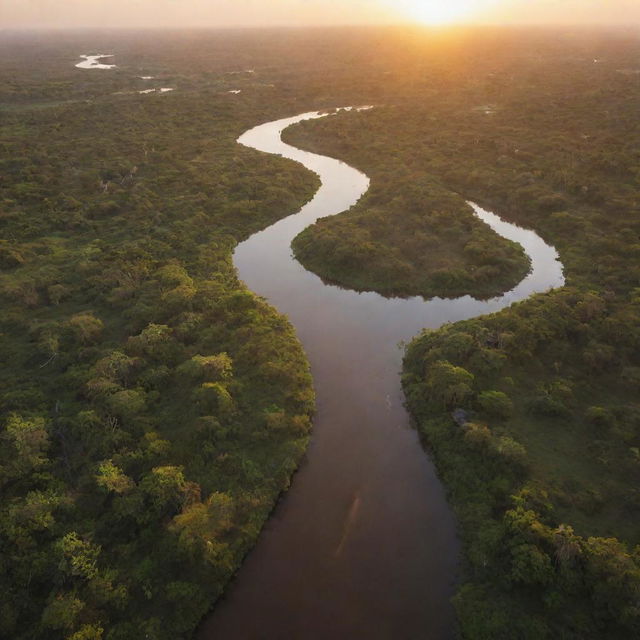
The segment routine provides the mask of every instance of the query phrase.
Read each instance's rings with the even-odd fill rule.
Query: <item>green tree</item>
[[[72,531],[59,540],[57,544],[57,548],[61,558],[59,567],[62,572],[72,576],[76,576],[88,580],[96,577],[98,573],[98,561],[101,551],[100,546],[93,544],[82,539],[77,533]]]
[[[21,476],[44,465],[48,462],[46,455],[49,445],[49,435],[45,427],[44,417],[36,417],[29,419],[24,419],[14,414],[9,416],[2,438],[9,444],[10,450],[4,453],[5,467],[12,476]]]
[[[478,404],[483,411],[494,417],[505,419],[510,417],[513,411],[513,403],[506,393],[498,391],[484,391],[478,395]]]
[[[123,494],[131,491],[135,484],[132,479],[125,474],[120,468],[113,464],[112,460],[106,460],[98,466],[98,472],[96,475],[96,481],[99,486],[103,487],[109,491],[112,491],[118,494]]]
[[[81,344],[91,344],[97,342],[102,333],[104,326],[102,321],[91,313],[80,313],[73,316],[68,320],[67,324],[75,337]]]
[[[464,405],[466,401],[470,398],[473,392],[472,388],[474,377],[471,373],[461,367],[457,367],[446,361],[440,361],[428,367],[426,379],[426,383],[431,397],[434,401],[441,403],[442,406],[449,408],[460,405]]]
[[[191,555],[198,554],[205,558],[208,562],[215,563],[218,557],[226,551],[227,545],[222,536],[228,532],[233,526],[233,512],[234,506],[231,497],[223,493],[213,492],[204,503],[200,502],[195,503],[185,508],[182,513],[174,517],[170,528],[178,534],[180,547]]]

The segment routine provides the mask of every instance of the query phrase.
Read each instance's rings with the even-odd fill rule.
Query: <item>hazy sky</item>
[[[0,0],[0,28],[89,26],[110,27],[205,26],[233,26],[384,23],[412,20],[429,23],[448,22],[521,23],[640,24],[640,0]]]

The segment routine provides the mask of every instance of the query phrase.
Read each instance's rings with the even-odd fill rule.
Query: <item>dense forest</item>
[[[529,267],[521,251],[477,222],[463,202],[473,200],[511,221],[533,229],[559,250],[569,286],[492,315],[423,334],[407,348],[404,377],[408,406],[437,465],[459,520],[466,561],[455,602],[464,638],[631,638],[640,634],[640,435],[639,224],[640,143],[640,45],[626,34],[536,31],[429,33],[366,29],[301,32],[10,34],[0,42],[0,439],[0,637],[79,640],[188,639],[247,553],[305,451],[315,402],[305,356],[288,322],[237,280],[230,257],[236,242],[296,210],[317,188],[317,180],[294,163],[239,147],[234,140],[253,124],[314,109],[373,103],[376,109],[306,123],[287,133],[287,140],[344,159],[373,177],[372,190],[353,212],[320,223],[298,237],[294,250],[304,264],[331,280],[357,288],[399,294],[491,296],[514,285]],[[109,71],[75,69],[81,54],[113,50],[117,68]],[[171,93],[139,93],[155,87],[172,87]]]
[[[76,56],[62,57],[68,82],[33,80],[40,56],[24,59],[17,54],[3,65],[12,82],[3,82],[0,243],[1,353],[0,512],[0,638],[188,638],[254,542],[279,493],[284,490],[306,447],[315,398],[306,359],[287,321],[237,281],[230,254],[237,241],[296,209],[317,189],[315,177],[274,157],[257,163],[250,152],[235,144],[235,138],[265,113],[233,106],[226,94],[112,95],[120,75],[74,69]],[[72,100],[59,101],[62,84]]]
[[[455,600],[462,638],[631,638],[640,635],[640,456],[640,306],[639,223],[640,153],[640,80],[631,70],[640,50],[621,34],[603,40],[582,34],[534,47],[534,41],[482,61],[483,74],[472,64],[438,91],[426,85],[409,98],[362,114],[303,124],[288,134],[289,141],[345,159],[366,171],[398,163],[398,172],[430,179],[429,196],[417,199],[430,205],[443,189],[485,205],[509,220],[533,229],[558,248],[569,286],[528,300],[492,316],[427,331],[407,347],[403,380],[408,406],[445,483],[458,518],[465,551],[464,572]],[[296,239],[297,253],[313,267],[316,259],[327,260],[318,270],[351,283],[345,264],[357,263],[362,249],[358,242],[348,254],[352,227],[371,244],[370,256],[403,255],[416,227],[404,224],[394,198],[403,198],[412,217],[410,199],[421,187],[413,186],[382,201],[371,193],[352,220],[349,213],[320,223]],[[388,292],[387,282],[376,286],[375,269],[364,285]],[[426,221],[440,213],[440,202],[423,215]],[[408,282],[393,288],[407,292],[418,282]],[[331,241],[337,257],[323,247]],[[433,220],[436,235],[444,227]],[[378,221],[386,215],[387,231]]]

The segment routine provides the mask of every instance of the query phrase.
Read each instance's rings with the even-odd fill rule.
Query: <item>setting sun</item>
[[[443,25],[453,23],[459,21],[465,21],[469,19],[474,9],[477,9],[478,2],[473,0],[404,0],[400,3],[401,7],[401,11],[414,21],[429,25]]]

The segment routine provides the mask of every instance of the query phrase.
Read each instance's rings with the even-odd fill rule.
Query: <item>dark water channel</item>
[[[531,231],[521,229],[472,204],[476,214],[499,234],[522,244],[532,261],[532,272],[511,292],[484,302],[468,296],[456,299],[388,299],[374,293],[358,293],[325,284],[291,257],[291,239],[318,218],[348,210],[369,187],[368,177],[340,161],[296,149],[281,142],[281,132],[293,123],[322,116],[313,112],[255,127],[240,137],[239,143],[258,150],[294,159],[319,175],[323,183],[313,200],[300,211],[248,239],[237,247],[234,258],[241,280],[291,319],[310,359],[319,405],[307,458],[229,590],[200,631],[201,640],[263,639],[267,640],[320,639],[436,639],[452,637],[453,613],[450,602],[457,570],[459,550],[454,521],[442,487],[403,406],[400,378],[402,351],[398,344],[415,336],[422,329],[490,313],[564,282],[556,251]]]

